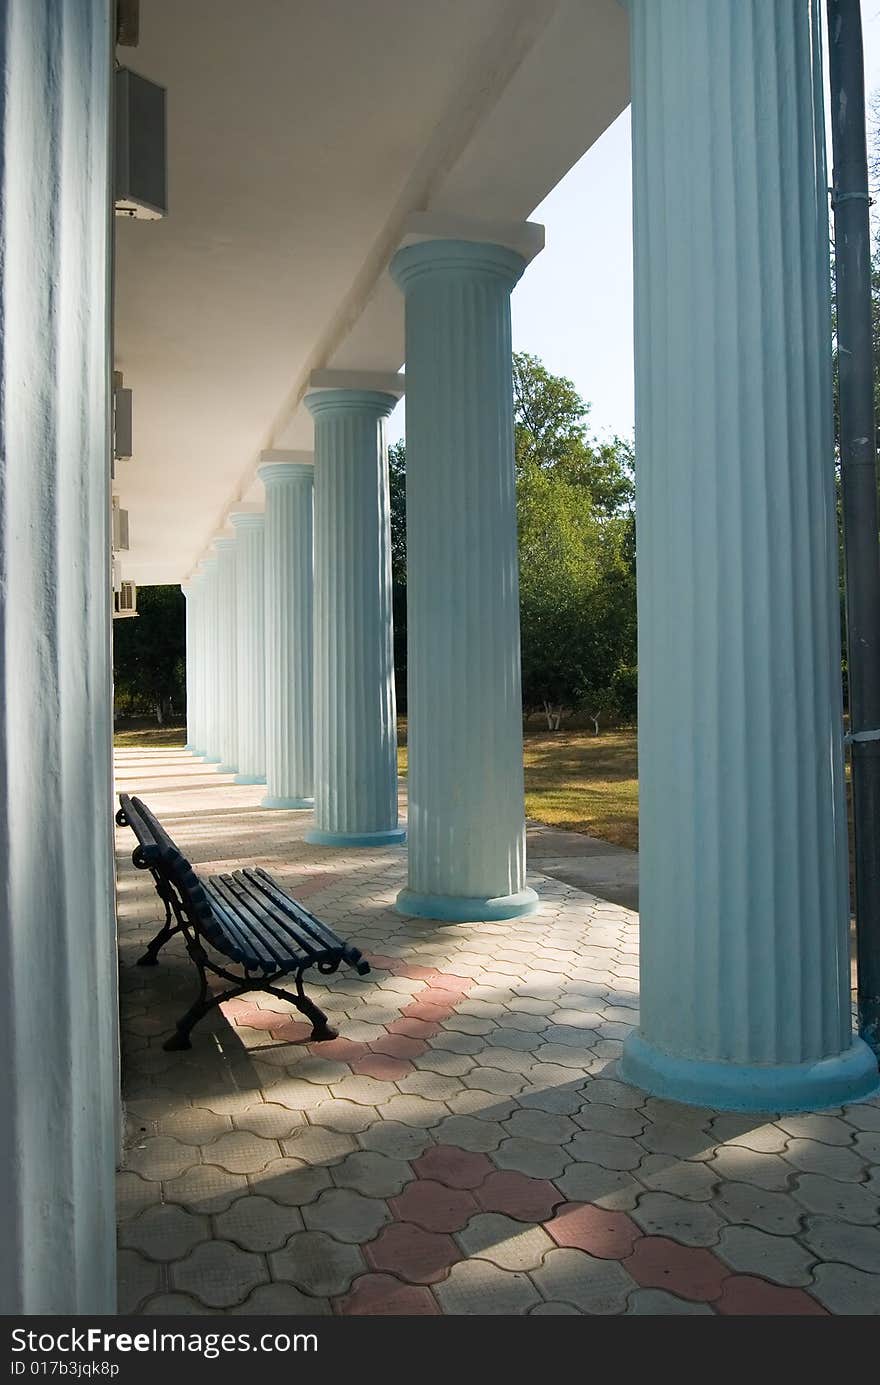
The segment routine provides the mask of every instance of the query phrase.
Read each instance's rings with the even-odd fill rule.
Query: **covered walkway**
[[[129,1117],[125,1168],[119,1177],[120,1311],[141,1313],[754,1314],[875,1313],[880,1299],[880,1099],[811,1116],[734,1115],[657,1100],[618,1080],[617,1060],[638,1015],[637,914],[548,876],[529,873],[539,908],[517,923],[446,924],[403,918],[392,906],[407,870],[404,847],[342,851],[305,843],[310,814],[261,809],[259,786],[238,786],[181,750],[117,750],[117,788],[142,795],[201,869],[220,870],[257,862],[273,872],[312,909],[373,956],[369,978],[330,977],[318,996],[341,1035],[331,1044],[310,1045],[296,1013],[269,997],[232,1004],[198,1029],[191,1052],[165,1054],[160,1045],[194,988],[193,972],[180,949],[154,972],[133,967],[161,912],[149,878],[131,867],[131,832],[118,832],[125,1099]]]

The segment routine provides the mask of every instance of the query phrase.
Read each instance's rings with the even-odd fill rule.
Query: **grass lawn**
[[[563,829],[585,833],[634,849],[638,847],[638,803],[636,730],[603,731],[598,738],[589,730],[573,729],[554,732],[527,730],[524,739],[526,813],[529,818]],[[407,749],[404,742],[398,749],[398,763],[401,776],[407,771]],[[401,740],[405,742],[405,728],[401,726]]]
[[[524,740],[526,815],[534,820],[568,830],[586,833],[626,847],[638,847],[638,796],[635,730],[604,731],[598,738],[588,729],[570,729],[553,733],[542,730],[527,730]],[[114,737],[115,747],[182,747],[185,742],[185,727],[149,727],[118,731]],[[398,757],[400,775],[406,775],[407,757],[405,721],[401,723]]]
[[[186,727],[152,727],[118,731],[114,732],[114,747],[182,748],[186,741]]]

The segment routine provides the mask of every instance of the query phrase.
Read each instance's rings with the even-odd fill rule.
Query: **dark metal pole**
[[[870,238],[862,32],[859,0],[827,0],[834,169],[832,203],[834,214],[842,506],[845,567],[852,792],[854,830],[859,1029],[863,1038],[880,1056],[880,532],[876,468]]]

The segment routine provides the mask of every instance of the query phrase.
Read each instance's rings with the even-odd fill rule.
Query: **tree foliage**
[[[536,357],[522,353],[514,355],[514,395],[516,434],[517,509],[520,561],[523,708],[526,713],[544,711],[550,727],[557,727],[565,714],[578,708],[598,717],[607,712],[629,720],[635,715],[636,654],[634,486],[632,445],[620,439],[599,442],[588,435],[588,408],[570,380],[551,374]],[[390,449],[390,463],[396,666],[399,705],[405,706],[406,544],[405,523],[405,446],[401,443]]]
[[[178,586],[161,585],[138,587],[138,614],[135,618],[115,620],[113,624],[113,643],[115,706],[117,714],[136,716],[155,714],[160,726],[172,712],[181,712],[185,706],[185,598]]]
[[[601,443],[588,437],[588,408],[570,380],[550,374],[536,357],[518,353],[514,359],[518,526],[519,532],[523,701],[525,712],[544,711],[550,727],[558,727],[565,712],[581,708],[596,720],[605,712],[629,719],[635,714],[636,622],[633,454],[631,445],[617,438]]]

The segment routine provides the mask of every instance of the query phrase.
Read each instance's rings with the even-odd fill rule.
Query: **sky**
[[[537,355],[552,372],[572,378],[581,396],[590,403],[590,426],[597,436],[633,434],[632,264],[631,129],[628,108],[535,210],[531,218],[546,225],[546,248],[531,264],[512,295],[513,349]],[[867,94],[880,90],[880,0],[862,0]],[[404,408],[399,405],[389,422],[389,441],[396,441],[404,435]]]

